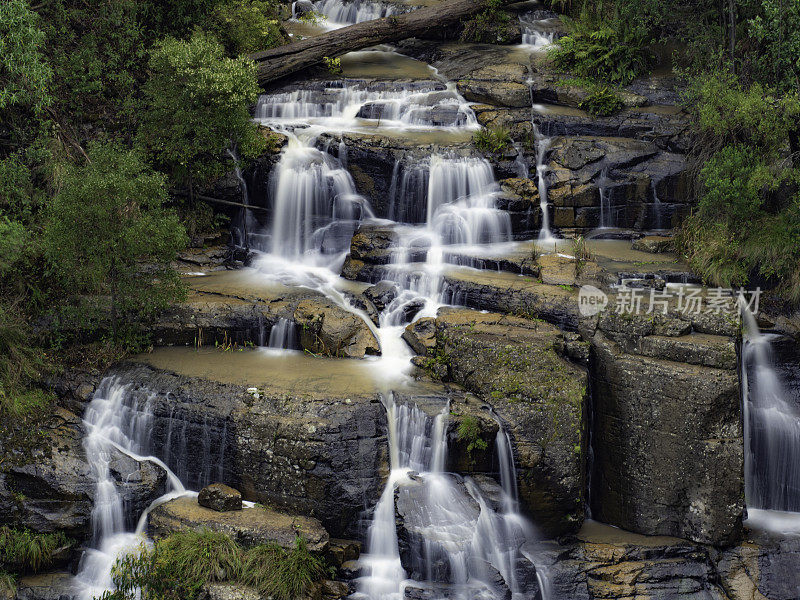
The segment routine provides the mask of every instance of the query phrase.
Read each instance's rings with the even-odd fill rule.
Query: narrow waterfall
[[[554,43],[555,38],[555,34],[552,28],[548,27],[549,20],[527,20],[523,15],[519,19],[522,30],[522,45],[536,51],[545,50]]]
[[[233,224],[233,228],[237,234],[233,244],[249,249],[249,231],[252,227],[249,222],[251,219],[250,211],[243,207],[240,212],[238,222]],[[234,163],[235,175],[239,182],[242,193],[241,201],[245,206],[249,206],[249,196],[247,184],[240,167],[240,161],[234,149],[229,148],[226,151]]]
[[[276,324],[271,328],[269,338],[268,347],[272,349],[300,350],[296,328],[294,321],[284,318],[280,318]]]
[[[800,512],[800,407],[780,378],[775,362],[772,345],[779,336],[762,334],[751,311],[744,310],[745,334],[742,351],[742,385],[744,396],[746,495],[748,508],[795,512]]]
[[[548,211],[548,190],[546,177],[548,168],[546,160],[549,149],[552,142],[552,138],[546,137],[542,134],[537,125],[533,123],[534,136],[536,147],[536,161],[537,183],[540,199],[541,219],[542,217],[539,236],[539,240],[543,242],[551,241],[553,237],[550,227],[550,223]]]
[[[653,198],[654,222],[654,226],[656,230],[662,230],[663,212],[664,206],[658,196],[656,183],[655,180],[651,180],[651,190]]]
[[[120,555],[135,550],[143,541],[144,517],[134,531],[127,529],[123,499],[111,474],[110,467],[113,452],[121,452],[137,460],[151,461],[166,470],[168,478],[167,495],[155,502],[186,493],[182,483],[161,460],[152,456],[142,456],[150,450],[150,438],[153,416],[148,402],[140,411],[129,393],[129,387],[108,376],[99,385],[93,399],[86,410],[85,423],[88,433],[84,440],[84,447],[96,481],[96,491],[91,518],[93,534],[92,547],[85,552],[81,559],[76,580],[83,599],[90,600],[112,587],[111,568]]]
[[[600,197],[600,213],[599,228],[610,228],[615,226],[615,222],[611,200],[610,179],[605,168],[598,179],[598,185]]]

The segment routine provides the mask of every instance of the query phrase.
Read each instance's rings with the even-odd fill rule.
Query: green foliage
[[[73,542],[62,532],[44,534],[40,533],[35,533],[27,529],[13,529],[3,525],[0,529],[0,564],[16,572],[36,573],[52,565],[55,553],[64,547],[69,545]]]
[[[473,137],[473,143],[477,149],[485,152],[500,153],[509,148],[512,144],[512,140],[509,131],[503,127],[489,127],[487,128],[482,128],[475,133]]]
[[[301,22],[313,25],[318,25],[327,19],[326,18],[325,15],[319,12],[315,11],[309,11],[300,15],[298,19]]]
[[[570,35],[561,38],[557,46],[550,49],[549,54],[555,66],[583,78],[616,85],[626,85],[645,72],[649,66],[650,58],[646,48],[648,38],[641,31],[617,28],[606,23],[601,23],[585,18],[577,20],[566,20]]]
[[[36,114],[41,113],[50,103],[48,88],[53,73],[43,54],[44,34],[38,26],[38,15],[31,10],[26,0],[4,0],[0,5],[0,116],[4,110],[17,106],[31,107]]]
[[[8,597],[12,597],[15,595],[17,587],[16,581],[16,577],[12,574],[4,570],[0,569],[0,594],[4,594]]]
[[[224,172],[223,149],[233,143],[244,156],[255,156],[266,147],[266,142],[250,118],[249,107],[257,98],[259,92],[254,62],[241,58],[226,58],[222,47],[212,36],[196,31],[189,41],[168,38],[156,45],[149,62],[151,75],[143,89],[147,105],[142,117],[137,139],[159,167],[165,170],[176,184],[189,186],[190,195],[195,184],[204,184]]]
[[[309,584],[322,578],[325,574],[324,560],[308,551],[305,539],[297,538],[295,549],[286,550],[276,545],[259,545],[244,551],[226,534],[203,530],[179,532],[156,542],[153,548],[141,547],[139,551],[120,558],[112,570],[112,577],[116,590],[103,594],[103,600],[190,600],[197,598],[203,585],[213,581],[236,581],[252,586],[276,600],[292,600],[300,596]]]
[[[21,316],[17,307],[12,305],[0,304],[0,415],[19,418],[41,410],[50,404],[51,398],[40,390],[30,388],[31,383],[40,378],[41,374],[47,370],[49,365],[41,350],[34,347],[29,330]]]
[[[266,0],[229,1],[219,5],[211,14],[208,25],[209,31],[215,34],[223,44],[228,53],[232,55],[244,54],[279,46],[288,42],[281,29],[276,7],[272,1]]]
[[[340,58],[331,58],[326,56],[322,58],[327,69],[331,75],[335,76],[339,76],[343,74]]]
[[[259,545],[248,550],[245,555],[242,582],[257,589],[263,594],[278,600],[292,600],[300,596],[310,584],[322,578],[325,573],[324,561],[309,551],[305,539],[298,537],[294,548],[288,551],[276,545]]]
[[[780,0],[745,0],[743,3],[756,13],[747,23],[749,35],[758,45],[749,56],[753,63],[752,69],[758,80],[774,86],[784,92],[797,91],[800,87],[800,3],[795,0],[787,2]]]
[[[579,108],[584,110],[595,116],[605,117],[613,114],[622,108],[624,104],[618,95],[607,87],[603,86],[599,86],[591,91],[590,95],[579,104]]]
[[[512,18],[508,13],[501,10],[503,3],[499,0],[490,0],[487,4],[487,8],[465,23],[460,38],[461,42],[502,44],[511,42],[509,27]]]
[[[473,452],[477,450],[482,451],[487,449],[488,445],[486,441],[480,436],[481,432],[480,425],[476,417],[468,415],[462,417],[459,423],[457,431],[457,436],[458,440],[467,442],[467,452],[471,457]]]
[[[70,294],[111,295],[107,310],[110,314],[114,340],[119,338],[118,316],[130,316],[129,326],[182,296],[183,286],[169,263],[186,243],[186,235],[175,214],[163,207],[167,199],[163,176],[151,170],[135,151],[122,150],[111,144],[95,144],[89,151],[90,164],[67,168],[59,192],[50,204],[43,242],[47,259],[56,277]]]
[[[584,268],[587,261],[591,260],[591,255],[586,246],[586,241],[584,237],[579,235],[572,239],[571,244],[571,249],[574,260],[575,273],[576,277],[580,276]]]

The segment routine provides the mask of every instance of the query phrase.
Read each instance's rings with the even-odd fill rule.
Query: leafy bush
[[[461,418],[457,431],[457,436],[458,440],[467,442],[467,451],[470,457],[475,450],[486,450],[488,446],[486,441],[480,436],[481,432],[480,425],[476,417],[467,415]]]
[[[68,167],[62,181],[62,187],[51,203],[43,242],[47,258],[55,275],[70,295],[89,294],[99,298],[98,305],[104,305],[103,296],[110,296],[106,309],[111,322],[113,338],[117,341],[122,325],[121,317],[145,318],[174,300],[182,297],[183,286],[170,264],[176,253],[186,245],[186,234],[174,212],[163,208],[167,198],[163,177],[147,166],[137,152],[122,150],[112,144],[96,144],[89,149],[90,164],[79,167]],[[133,325],[135,321],[129,319],[125,325]]]
[[[602,117],[611,115],[623,108],[624,104],[618,95],[607,87],[596,87],[588,97],[579,104],[579,108],[583,109],[593,115]]]
[[[497,43],[501,44],[510,42],[508,26],[512,20],[509,14],[501,10],[503,3],[499,0],[490,0],[486,9],[465,23],[460,39],[462,42],[479,43]]]
[[[645,72],[649,66],[652,58],[646,48],[649,38],[645,30],[638,28],[630,28],[623,25],[619,21],[601,20],[584,11],[577,20],[565,18],[568,35],[560,39],[557,45],[548,50],[555,66],[583,78],[619,85],[626,85]]]
[[[244,1],[226,2],[220,5],[211,13],[208,25],[209,30],[216,35],[223,44],[228,52],[233,55],[244,54],[279,46],[288,42],[281,29],[276,7],[273,2],[265,0],[246,0]]]
[[[32,532],[26,529],[13,529],[4,525],[0,530],[0,564],[15,571],[30,573],[36,573],[52,565],[55,552],[73,542],[62,532],[45,534]]]
[[[40,390],[31,388],[31,383],[40,377],[49,366],[41,350],[34,347],[29,331],[16,306],[0,304],[0,416],[10,416],[19,418],[48,406],[51,401],[50,396]]]
[[[478,130],[473,137],[473,142],[476,148],[484,152],[501,153],[513,144],[509,131],[503,127],[490,127]]]
[[[168,38],[156,45],[150,57],[150,78],[142,88],[148,105],[143,113],[137,139],[159,167],[169,174],[175,184],[188,186],[190,196],[195,185],[201,185],[223,174],[226,168],[222,156],[225,148],[234,144],[243,156],[259,155],[267,144],[250,117],[249,107],[256,101],[260,89],[256,81],[256,65],[245,58],[230,59],[225,57],[223,48],[213,37],[198,31],[187,41]]]

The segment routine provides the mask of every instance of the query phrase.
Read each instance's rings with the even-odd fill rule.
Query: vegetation
[[[591,255],[586,246],[586,239],[582,236],[579,235],[571,240],[571,250],[574,260],[575,273],[576,277],[580,276],[584,268],[587,261],[591,260]]]
[[[215,581],[236,581],[252,586],[276,600],[291,600],[297,597],[312,583],[321,579],[325,573],[324,560],[308,551],[306,540],[298,537],[294,549],[286,550],[276,545],[258,545],[245,550],[224,534],[203,530],[179,532],[156,542],[153,548],[141,547],[138,551],[120,558],[113,569],[112,577],[117,590],[103,594],[103,600],[189,600],[197,598],[203,585]]]
[[[512,17],[501,9],[502,5],[502,0],[489,0],[487,8],[465,23],[460,39],[464,42],[479,43],[510,43],[509,26]]]
[[[0,567],[19,573],[37,573],[52,565],[57,551],[72,544],[71,540],[61,532],[48,534],[36,533],[26,529],[14,529],[3,525],[0,529]],[[2,586],[4,577],[0,577],[0,589]]]
[[[584,110],[595,116],[603,117],[612,115],[623,107],[624,105],[618,94],[605,86],[597,86],[592,90],[590,95],[579,104],[579,108]]]
[[[488,448],[487,442],[480,436],[481,432],[480,425],[476,417],[468,415],[460,418],[457,433],[458,440],[467,443],[467,453],[472,457],[473,452],[477,450],[482,451]]]
[[[503,127],[500,126],[496,127],[490,127],[482,128],[475,133],[473,137],[473,143],[477,149],[485,152],[500,153],[509,148],[512,144],[512,140],[509,131]]]

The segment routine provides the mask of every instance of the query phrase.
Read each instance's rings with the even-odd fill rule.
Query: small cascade
[[[534,51],[542,51],[553,45],[555,38],[555,33],[552,27],[550,20],[527,20],[523,15],[519,18],[522,31],[522,45]]]
[[[749,508],[800,513],[800,408],[779,376],[771,346],[779,336],[762,334],[752,313],[745,309],[743,313],[745,329],[744,344],[742,350],[742,388],[745,395],[744,402],[746,499]]]
[[[143,542],[144,514],[133,532],[127,528],[124,502],[111,473],[112,455],[116,452],[126,454],[139,461],[148,460],[167,470],[168,480],[168,494],[155,502],[186,493],[182,483],[161,460],[151,456],[142,456],[150,450],[150,440],[153,418],[149,402],[140,410],[129,393],[129,387],[108,376],[99,385],[93,399],[86,410],[85,421],[88,433],[84,440],[84,447],[96,481],[96,491],[91,518],[93,535],[92,548],[86,551],[81,559],[76,581],[81,593],[81,598],[88,600],[100,595],[112,586],[111,569],[117,558],[123,553],[133,551]]]
[[[243,207],[240,212],[237,222],[233,224],[232,230],[237,233],[232,243],[236,246],[248,249],[250,245],[249,238],[249,232],[252,228],[250,211]],[[234,163],[235,175],[239,182],[242,193],[241,201],[245,206],[249,206],[249,196],[247,184],[240,167],[240,161],[234,149],[230,148],[225,150]]]
[[[314,11],[325,16],[331,28],[337,28],[393,15],[402,12],[397,4],[358,0],[319,0],[313,3]]]
[[[428,195],[429,170],[427,165],[417,162],[410,164],[405,164],[403,160],[398,159],[395,163],[390,188],[390,198],[388,214],[388,218],[396,222],[411,224],[422,224],[426,222],[427,214],[426,202]]]
[[[271,328],[269,338],[268,347],[272,349],[295,350],[301,350],[296,329],[296,325],[293,320],[283,318],[279,318],[277,323]]]
[[[524,155],[521,145],[514,142],[513,146],[517,153],[514,163],[517,178],[528,179],[530,175],[529,167]]]
[[[659,230],[663,229],[662,225],[663,217],[663,212],[664,206],[660,200],[658,196],[655,180],[651,180],[651,189],[653,198],[654,222],[655,229]]]
[[[552,138],[545,137],[540,131],[538,127],[534,123],[534,137],[536,145],[536,162],[537,182],[540,199],[540,206],[542,218],[539,236],[539,240],[543,242],[548,242],[552,240],[553,236],[550,227],[550,221],[548,211],[548,190],[546,177],[548,168],[546,160],[549,149],[552,142]]]
[[[386,128],[404,129],[413,128],[461,128],[478,129],[475,116],[468,103],[457,93],[454,84],[445,84],[435,81],[425,81],[413,83],[375,82],[356,80],[314,83],[301,89],[260,96],[254,114],[255,119],[265,124],[285,126],[307,124],[325,125],[328,131],[339,131],[356,128],[360,125],[375,122]]]

